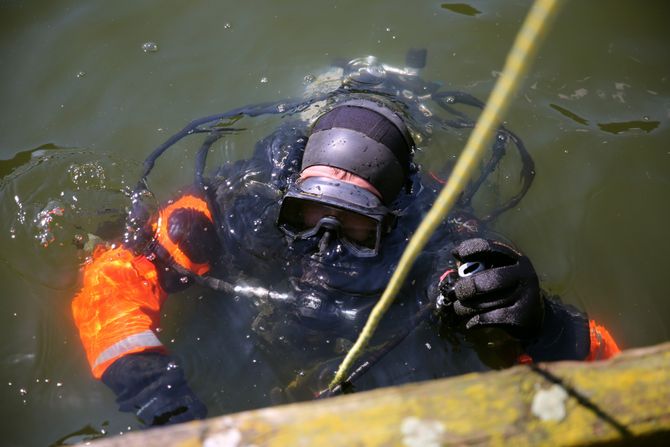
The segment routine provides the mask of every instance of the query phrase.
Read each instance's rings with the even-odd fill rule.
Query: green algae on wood
[[[230,447],[237,446],[388,446],[509,445],[615,445],[624,443],[634,445],[652,445],[670,435],[670,342],[653,347],[627,351],[612,360],[601,362],[561,362],[531,366],[517,366],[506,370],[472,374],[446,379],[381,389],[323,400],[268,408],[151,430],[92,442],[95,447],[130,446]],[[557,417],[542,417],[531,410],[538,394],[551,391],[568,396],[551,405],[562,405]]]

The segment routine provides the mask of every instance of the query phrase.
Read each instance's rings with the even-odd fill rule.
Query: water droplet
[[[303,85],[308,85],[314,82],[316,78],[315,77],[315,76],[311,74],[308,74],[304,76],[303,81]]]
[[[186,276],[182,276],[184,277],[180,277],[180,282],[183,284],[187,284],[189,282],[189,278]]]
[[[25,396],[28,392],[26,389],[22,388],[19,391],[19,393],[21,396]]]
[[[231,24],[227,22],[225,24],[224,22],[223,28],[226,29],[231,29]]]
[[[149,41],[146,42],[142,44],[142,48],[143,52],[148,53],[153,53],[158,51],[158,46],[155,42]]]
[[[78,78],[82,78],[87,74],[83,71],[79,71],[76,73],[76,77]]]
[[[269,82],[269,79],[267,77],[263,77],[260,79],[260,83],[264,84]]]
[[[57,382],[56,385],[56,387],[61,387],[64,385],[60,382]]]

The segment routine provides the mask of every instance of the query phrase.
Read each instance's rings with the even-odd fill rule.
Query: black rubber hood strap
[[[306,146],[302,164],[302,170],[312,166],[322,165],[338,168],[357,175],[372,184],[382,195],[384,203],[391,203],[400,191],[409,175],[410,162],[414,144],[408,129],[400,117],[390,109],[370,100],[359,99],[343,102],[321,116],[314,125]]]
[[[386,204],[392,202],[404,185],[408,174],[388,147],[357,131],[341,128],[334,128],[329,130],[313,133],[309,138],[302,161],[302,169],[318,165],[335,167],[357,175],[372,184],[380,193]]]

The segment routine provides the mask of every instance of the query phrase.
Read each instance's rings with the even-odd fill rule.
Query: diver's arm
[[[600,325],[594,320],[589,320],[586,314],[572,306],[561,302],[556,298],[542,294],[544,313],[543,323],[537,337],[523,341],[524,349],[533,361],[582,360],[591,361],[608,359],[621,352],[614,339],[606,328]]]
[[[440,290],[442,295],[441,310],[452,316],[451,320],[464,323],[466,329],[485,327],[499,327],[519,340],[533,361],[573,360],[597,360],[609,358],[620,351],[607,330],[573,307],[547,296],[541,291],[536,273],[529,259],[510,246],[496,241],[476,238],[464,241],[454,249],[453,255],[459,264],[471,263],[472,268],[481,265],[483,270],[461,277],[455,271],[443,276]]]
[[[179,270],[204,274],[209,270],[219,247],[210,240],[215,234],[212,220],[205,201],[193,195],[185,195],[161,209],[153,225],[155,243],[150,253],[137,254],[125,246],[97,247],[90,261],[83,268],[83,286],[72,302],[73,315],[94,377],[101,379],[117,394],[122,411],[134,411],[148,424],[174,422],[177,417],[172,410],[182,410],[185,402],[190,402],[189,411],[182,411],[179,420],[204,416],[203,406],[194,404],[198,400],[192,394],[179,370],[167,365],[174,365],[155,332],[159,322],[160,310],[168,293],[187,286],[189,279],[169,266],[176,265]],[[170,386],[159,386],[164,382]]]
[[[143,255],[136,255],[123,246],[108,249],[99,245],[94,252],[91,260],[83,268],[83,286],[72,302],[73,315],[94,377],[99,379],[107,368],[120,357],[137,352],[150,351],[166,351],[154,332],[158,325],[160,309],[167,295],[160,286],[156,266]]]

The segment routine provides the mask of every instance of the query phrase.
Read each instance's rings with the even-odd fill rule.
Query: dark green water
[[[95,432],[119,433],[137,425],[132,417],[118,413],[110,392],[90,376],[69,311],[81,258],[71,239],[104,222],[113,224],[127,202],[121,191],[134,184],[144,155],[191,119],[245,104],[301,95],[306,77],[324,71],[333,59],[374,55],[387,64],[402,64],[408,47],[427,47],[429,56],[424,78],[443,81],[446,88],[464,90],[485,99],[530,2],[524,1],[450,3],[391,1],[198,2],[10,1],[0,1],[0,177],[0,275],[2,307],[0,314],[0,442],[6,446],[49,445],[64,437],[78,441]],[[606,324],[624,347],[642,346],[670,340],[670,304],[666,288],[670,183],[670,66],[668,8],[663,1],[571,1],[562,11],[508,116],[508,125],[522,136],[535,159],[537,174],[534,186],[518,208],[500,218],[497,228],[531,256],[544,286]],[[164,193],[191,180],[191,152],[186,145],[163,161],[151,185]],[[267,129],[250,133],[220,151],[219,158],[243,158]],[[158,51],[142,51],[146,42],[155,42]],[[183,296],[186,305],[198,298],[195,292]]]

